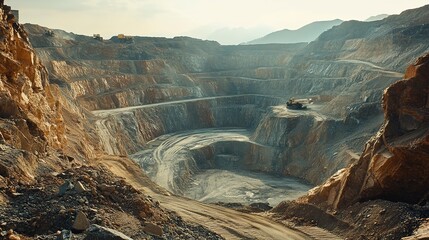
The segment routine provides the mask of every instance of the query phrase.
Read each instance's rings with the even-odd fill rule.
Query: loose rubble
[[[368,239],[378,239],[393,240],[412,235],[414,229],[417,229],[422,222],[429,217],[429,205],[422,206],[396,202],[392,202],[381,200],[372,200],[366,202],[354,204],[347,208],[335,211],[326,212],[311,204],[292,202],[283,202],[273,209],[274,217],[290,226],[315,226],[326,229],[351,240]]]
[[[35,183],[30,185],[17,183],[9,185],[4,189],[8,196],[9,204],[0,207],[0,221],[1,229],[13,229],[7,232],[3,231],[1,237],[5,239],[223,239],[220,236],[202,227],[186,223],[177,215],[161,208],[158,202],[129,185],[121,178],[116,177],[109,171],[102,167],[93,167],[85,166],[79,168],[66,170],[64,173],[44,175],[36,178]]]

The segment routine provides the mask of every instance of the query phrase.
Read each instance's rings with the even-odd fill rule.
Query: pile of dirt
[[[403,203],[378,200],[377,200],[354,204],[343,211],[338,212],[337,217],[353,224],[353,228],[343,233],[342,235],[350,239],[363,239],[398,239],[402,237],[412,235],[414,230],[423,222],[425,218],[429,217],[429,206],[424,206],[414,205]]]
[[[91,167],[85,166],[75,169],[70,169],[60,174],[56,173],[37,177],[34,184],[28,185],[17,183],[8,185],[0,190],[7,195],[7,204],[0,206],[0,226],[1,238],[10,239],[19,236],[24,239],[63,239],[64,233],[72,233],[76,239],[92,239],[94,228],[102,229],[100,226],[122,233],[134,239],[221,239],[223,238],[201,226],[187,224],[177,215],[160,207],[159,202],[132,187],[121,178],[116,177],[109,171],[103,167]]]
[[[287,202],[283,202],[273,209],[274,214],[273,217],[280,221],[286,221],[295,226],[315,226],[329,230],[347,239],[398,239],[412,235],[414,230],[418,228],[429,216],[429,205],[423,206],[397,202],[392,202],[381,200],[374,200],[360,203],[356,203],[347,208],[336,211],[328,212],[324,211],[313,205],[307,203]]]

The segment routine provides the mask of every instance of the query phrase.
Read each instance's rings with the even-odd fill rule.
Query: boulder
[[[74,222],[72,226],[72,229],[76,232],[82,232],[89,228],[90,224],[90,223],[86,215],[82,211],[78,211]]]
[[[146,233],[158,236],[162,236],[163,235],[163,231],[161,227],[153,223],[148,222],[143,229]]]
[[[59,191],[58,193],[59,195],[63,195],[68,191],[73,189],[74,187],[74,185],[68,180],[67,180],[59,187]]]
[[[86,233],[86,237],[83,239],[90,240],[131,240],[133,239],[120,232],[112,229],[95,224],[93,224],[87,229]]]
[[[115,192],[116,190],[115,186],[112,185],[102,184],[98,186],[100,190],[104,193],[109,195]]]

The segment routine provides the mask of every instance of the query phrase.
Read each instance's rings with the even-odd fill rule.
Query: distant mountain
[[[217,26],[210,25],[206,25],[194,29],[190,31],[182,33],[183,36],[188,36],[201,39],[213,40],[218,42],[223,45],[236,45],[249,40],[250,39],[255,39],[261,36],[263,36],[273,31],[274,29],[267,27],[261,26],[245,28],[243,27],[224,27],[220,28]]]
[[[300,55],[300,61],[333,59],[351,59],[369,62],[378,66],[398,72],[403,72],[417,56],[429,51],[429,44],[427,40],[429,37],[429,5],[418,8],[407,10],[398,15],[391,15],[379,21],[364,22],[352,20],[353,21],[347,21],[324,32],[314,41],[308,44],[304,51],[307,52]]]
[[[306,42],[310,42],[314,40],[322,33],[327,30],[332,28],[334,26],[341,24],[343,21],[339,19],[327,21],[319,21],[311,23],[300,28],[296,30],[292,30],[286,29],[271,33],[261,38],[244,43],[245,44],[259,44],[280,43],[291,43]]]
[[[235,45],[241,43],[250,39],[253,39],[265,34],[266,34],[272,31],[274,29],[262,28],[264,27],[247,28],[243,28],[237,27],[239,28],[225,28],[217,29],[212,32],[211,33],[206,35],[204,38],[217,41],[223,45]]]
[[[378,15],[369,17],[369,18],[364,21],[367,22],[368,22],[381,20],[389,16],[388,14],[380,14]]]

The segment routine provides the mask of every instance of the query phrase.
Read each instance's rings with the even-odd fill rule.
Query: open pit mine
[[[2,239],[386,239],[427,239],[429,232],[429,206],[429,57],[429,9],[429,5],[373,22],[347,21],[321,34],[315,41],[308,43],[223,46],[215,42],[184,37],[164,38],[118,36],[104,41],[100,36],[89,37],[31,24],[19,25],[9,6],[1,4],[0,17],[0,231]]]

